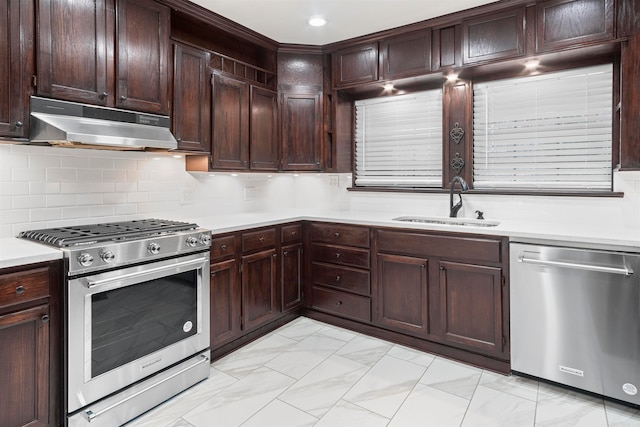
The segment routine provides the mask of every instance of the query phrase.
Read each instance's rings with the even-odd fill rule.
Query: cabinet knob
[[[341,276],[339,275],[337,275],[335,281],[338,282],[341,280]]]
[[[284,251],[283,254],[283,256],[288,256],[288,251]]]
[[[445,268],[444,266],[440,266],[439,268],[442,272],[443,270],[444,272]]]
[[[261,237],[260,235],[259,240],[262,244],[265,240],[266,239],[262,236]]]
[[[18,121],[15,123],[15,127],[17,128],[21,128],[23,127],[23,123],[22,121]]]
[[[336,253],[336,259],[340,258],[340,253]]]
[[[176,140],[178,143],[182,142],[182,138],[181,137],[177,137]]]
[[[99,94],[99,98],[102,100],[106,99],[108,95],[107,92],[101,92],[103,93]]]
[[[25,291],[25,290],[24,286],[20,285],[16,287],[16,291],[15,289],[17,295],[22,295]]]
[[[243,166],[246,166],[247,165],[247,161],[245,161],[247,160],[243,161]]]
[[[123,95],[119,97],[120,101],[124,101],[128,98],[127,97]]]
[[[221,251],[226,251],[227,247],[228,246],[224,244],[220,246]]]
[[[215,277],[216,275],[216,274],[214,271],[212,274],[211,272],[211,277]]]
[[[47,323],[49,320],[49,315],[46,314],[42,316],[41,319],[43,323]]]
[[[336,306],[339,306],[343,304],[343,302],[341,301],[337,301],[336,304]]]
[[[339,232],[335,232],[334,235],[336,238],[340,237],[340,233]]]
[[[296,231],[292,231],[291,234],[292,237],[295,237],[297,233]]]

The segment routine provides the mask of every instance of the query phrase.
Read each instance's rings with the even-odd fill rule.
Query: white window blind
[[[612,64],[595,66],[536,76],[509,79],[474,85],[473,114],[473,171],[475,188],[571,189],[576,190],[612,189],[612,97],[613,85]]]
[[[442,89],[412,94],[356,101],[355,185],[360,186],[429,187],[442,187]]]

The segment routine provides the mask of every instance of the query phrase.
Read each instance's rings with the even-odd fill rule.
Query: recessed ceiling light
[[[326,25],[326,21],[324,18],[317,16],[313,17],[312,17],[308,20],[308,24],[315,27],[320,27]]]
[[[451,72],[453,73],[448,74],[446,77],[449,82],[456,82],[458,78],[458,75],[459,74]]]
[[[386,91],[390,91],[394,89],[394,87],[393,83],[385,83],[383,86],[383,87]]]
[[[528,69],[533,70],[537,68],[539,64],[540,61],[535,59],[531,59],[533,60],[529,60],[525,63],[525,67]]]

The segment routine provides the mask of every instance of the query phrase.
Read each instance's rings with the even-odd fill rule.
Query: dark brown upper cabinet
[[[71,101],[75,101],[107,106],[115,104],[114,81],[114,47],[115,27],[114,0],[86,0],[76,1],[38,0],[38,11],[39,31],[37,55],[37,70],[38,74],[37,89],[38,94]]]
[[[250,93],[250,103],[251,107],[250,116],[250,140],[249,144],[250,166],[251,170],[262,170],[273,171],[278,170],[279,149],[279,145],[277,93],[269,90],[254,86],[251,86]]]
[[[536,6],[537,16],[536,39],[536,51],[541,52],[556,50],[583,43],[606,40],[614,37],[614,0],[549,0],[540,2]]]
[[[117,26],[116,30],[117,68],[116,106],[131,109],[165,114],[169,114],[168,89],[168,72],[170,17],[170,9],[151,0],[117,0]]]
[[[212,146],[211,167],[215,169],[222,169],[241,170],[249,168],[249,125],[249,86],[246,82],[216,73],[214,73],[212,79]]]
[[[209,54],[204,51],[178,43],[174,43],[174,54],[172,131],[178,142],[178,149],[188,151],[208,153],[210,149],[210,124],[211,120],[210,109],[209,70],[208,72]]]
[[[37,89],[38,94],[66,100],[165,114],[169,114],[168,89],[168,72],[170,16],[169,8],[150,0],[86,0],[72,1],[38,0],[39,33],[37,55],[38,72]]]
[[[10,0],[0,2],[0,136],[22,138],[28,135],[30,82],[33,71],[34,9],[32,0]]]
[[[443,68],[461,65],[461,25],[456,25],[433,30],[432,43],[433,43],[432,56],[432,67],[433,71]]]
[[[413,33],[389,38],[384,40],[380,43],[381,77],[388,80],[425,74],[431,71],[431,29]]]
[[[332,53],[332,84],[333,88],[343,88],[376,81],[378,80],[378,43],[374,42],[342,49]]]
[[[307,93],[281,93],[282,135],[282,170],[323,170],[321,129],[322,125],[322,93],[318,91]]]
[[[463,64],[473,64],[486,61],[508,59],[524,55],[525,51],[525,34],[524,30],[525,22],[525,7],[521,7],[514,9],[508,10],[465,21],[462,25]]]

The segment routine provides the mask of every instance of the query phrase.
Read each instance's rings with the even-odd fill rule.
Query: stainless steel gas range
[[[64,308],[65,352],[64,381],[65,421],[67,426],[118,426],[132,419],[176,394],[208,377],[210,352],[209,317],[209,249],[211,242],[210,231],[199,228],[196,224],[152,219],[37,230],[20,233],[20,237],[60,248],[64,254],[65,271]]]

